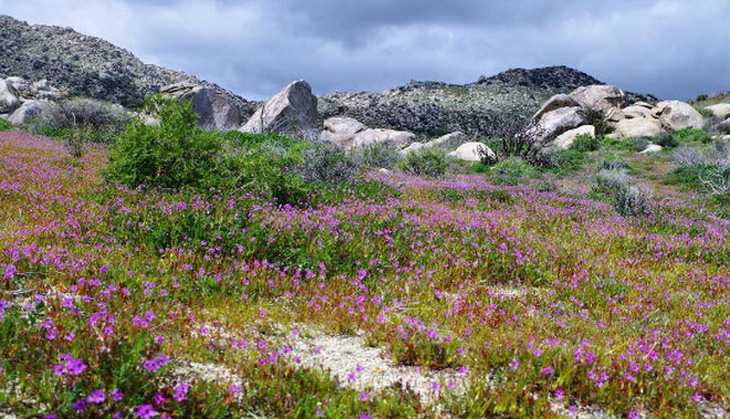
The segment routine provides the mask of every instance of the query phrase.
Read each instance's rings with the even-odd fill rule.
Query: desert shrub
[[[648,191],[634,186],[623,186],[614,194],[613,203],[615,210],[621,215],[625,217],[637,217],[650,215],[651,195]]]
[[[645,150],[651,143],[647,138],[632,138],[625,140],[626,146],[629,151],[640,152]]]
[[[598,109],[588,109],[584,111],[585,115],[588,120],[588,125],[593,125],[596,130],[596,137],[602,137],[614,131],[613,127],[607,122],[605,113]]]
[[[517,157],[510,157],[499,162],[491,167],[491,172],[504,182],[511,184],[516,184],[520,182],[536,176],[537,174],[537,170],[525,161]]]
[[[702,116],[706,118],[714,116],[714,114],[711,110],[704,107],[698,106],[695,107],[695,108]]]
[[[120,106],[86,98],[77,98],[66,101],[50,104],[44,108],[39,116],[28,124],[31,131],[54,137],[63,137],[80,134],[70,132],[79,129],[87,136],[87,140],[97,142],[109,142],[111,138],[121,132],[131,119],[128,113]]]
[[[540,156],[542,156],[541,167],[560,176],[564,176],[580,170],[587,157],[585,153],[577,150],[570,149],[564,150],[552,147],[544,149]]]
[[[5,120],[0,118],[0,131],[7,131],[13,129],[13,125],[9,122]]]
[[[629,164],[624,160],[622,158],[615,155],[607,155],[601,162],[600,167],[601,169],[612,170],[616,170],[629,169]]]
[[[701,94],[696,97],[695,102],[702,102],[708,100],[709,97],[708,94]]]
[[[397,148],[390,144],[386,143],[375,143],[365,147],[359,148],[352,152],[352,157],[357,163],[367,167],[393,169],[402,161],[403,157]]]
[[[607,195],[613,195],[623,188],[625,188],[628,182],[628,175],[624,169],[602,169],[595,175],[595,182],[592,188],[593,192],[606,194]]]
[[[576,137],[573,143],[570,148],[577,151],[584,152],[596,151],[601,147],[602,143],[602,137],[595,137],[588,135],[583,134]]]
[[[333,144],[320,142],[311,142],[300,151],[300,156],[299,163],[293,172],[301,176],[308,182],[315,182],[331,184],[350,184],[356,182],[357,172],[357,165],[342,151]]]
[[[399,168],[405,172],[420,176],[439,177],[444,175],[448,166],[448,160],[445,152],[441,150],[428,148],[415,151],[407,154],[399,165]]]
[[[657,144],[665,148],[675,148],[679,146],[679,140],[671,133],[663,133],[653,138],[653,143]]]
[[[145,186],[177,189],[185,187],[211,187],[219,185],[221,179],[223,144],[222,139],[214,133],[201,130],[197,127],[197,116],[192,109],[191,102],[155,97],[147,101],[146,110],[160,119],[160,126],[148,126],[139,121],[132,122],[120,135],[112,150],[106,176],[109,181],[132,187]],[[233,167],[239,162],[232,162]]]
[[[676,163],[685,168],[700,165],[704,163],[705,159],[701,152],[697,148],[686,146],[682,146],[676,150],[673,154],[673,158]]]

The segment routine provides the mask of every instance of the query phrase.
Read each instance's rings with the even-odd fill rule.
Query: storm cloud
[[[726,0],[592,0],[579,2],[563,0],[463,0],[448,2],[441,0],[152,0],[23,0],[0,0],[0,12],[33,23],[69,26],[85,34],[98,36],[133,52],[144,61],[184,71],[220,84],[250,99],[267,98],[293,79],[307,79],[318,94],[347,90],[383,90],[413,79],[466,83],[513,67],[571,66],[624,89],[670,98],[687,99],[702,93],[730,91],[730,56],[727,45],[730,40],[730,3]]]

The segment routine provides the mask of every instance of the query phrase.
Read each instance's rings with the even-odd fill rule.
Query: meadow
[[[505,183],[474,173],[431,179],[394,172],[371,172],[363,185],[325,193],[307,205],[283,204],[240,189],[219,193],[196,189],[129,188],[103,180],[109,154],[107,146],[93,145],[79,158],[72,158],[60,141],[22,131],[0,133],[0,412],[33,417],[409,417],[558,416],[588,413],[634,417],[722,417],[730,408],[730,259],[728,223],[676,198],[660,202],[647,217],[624,217],[603,199],[542,187],[540,182]],[[291,341],[318,335],[362,337],[368,346],[382,349],[394,364],[434,373],[427,399],[404,384],[377,389],[355,387],[306,362]],[[356,382],[361,368],[356,368],[349,380]]]

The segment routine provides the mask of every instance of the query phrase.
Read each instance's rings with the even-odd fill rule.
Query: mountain
[[[357,93],[339,92],[320,97],[319,110],[323,117],[340,116],[352,117],[368,125],[410,131],[423,136],[433,137],[459,130],[469,135],[492,137],[510,133],[534,114],[547,99],[556,94],[570,92],[581,86],[603,83],[585,73],[563,66],[533,69],[512,69],[490,77],[482,76],[475,82],[462,85],[437,82],[426,82],[412,81],[405,85],[380,93],[361,92]],[[630,100],[656,101],[655,97],[628,93]]]
[[[202,81],[186,73],[144,63],[128,51],[99,38],[81,34],[70,28],[42,25],[31,25],[8,16],[0,16],[0,73],[9,76],[19,76],[32,81],[46,78],[53,85],[69,90],[72,94],[104,100],[128,106],[140,105],[146,96],[157,92],[161,87],[174,83],[204,84],[224,94],[240,107],[244,115],[251,115],[258,104],[246,100],[214,84]]]

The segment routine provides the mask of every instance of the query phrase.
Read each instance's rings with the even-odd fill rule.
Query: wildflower
[[[184,382],[182,382],[178,384],[174,390],[173,399],[178,402],[182,402],[186,400],[187,398],[187,394],[190,388],[190,385]]]
[[[153,400],[157,405],[161,405],[165,403],[166,403],[167,399],[163,393],[155,393],[153,396]]]
[[[552,366],[547,366],[541,370],[541,375],[548,376],[553,374],[554,372],[554,370]]]
[[[359,399],[362,401],[368,401],[369,399],[369,393],[365,392],[361,392],[360,394],[359,392]]]
[[[159,415],[159,413],[155,411],[152,405],[148,404],[140,405],[137,406],[133,415],[140,418],[145,419],[151,418]]]
[[[553,394],[556,399],[562,399],[564,396],[564,390],[560,389],[556,389]]]
[[[124,397],[123,393],[122,393],[117,389],[115,388],[111,393],[110,395],[113,400],[116,401],[121,401]]]
[[[106,399],[105,391],[100,389],[101,390],[96,390],[91,393],[91,394],[87,396],[86,401],[93,404],[98,404],[103,403]]]
[[[105,265],[101,267],[99,271],[102,275],[103,274],[107,273],[109,269],[107,265]]]
[[[81,399],[77,399],[71,406],[72,409],[76,411],[82,411],[86,408],[87,404],[86,400]]]
[[[697,403],[699,403],[703,401],[703,397],[698,393],[694,393],[691,397],[691,400]]]
[[[80,375],[87,367],[81,359],[74,358],[69,354],[65,354],[60,356],[61,362],[53,367],[54,371],[54,375],[59,376],[67,375],[65,374],[76,376]]]
[[[436,392],[440,391],[441,386],[440,385],[438,382],[433,382],[431,386],[431,387],[434,392]]]
[[[520,366],[520,362],[515,359],[513,359],[510,363],[510,367],[514,370],[515,370]]]
[[[156,372],[163,367],[167,365],[171,360],[164,355],[160,355],[154,359],[150,359],[144,362],[144,368],[149,371]]]
[[[243,387],[240,385],[232,384],[234,385],[230,385],[228,388],[234,396],[238,395],[239,394],[243,391]]]

